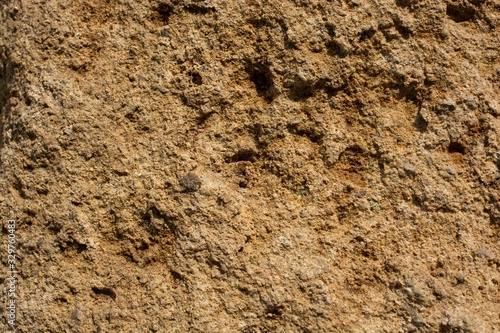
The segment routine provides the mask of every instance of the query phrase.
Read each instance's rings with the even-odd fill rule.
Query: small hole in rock
[[[268,308],[266,313],[271,316],[281,316],[282,314],[282,307],[275,307],[273,306]]]
[[[456,142],[451,142],[448,147],[448,152],[451,153],[456,153],[465,154],[465,150],[466,150],[464,146],[460,143]]]
[[[336,36],[335,27],[333,24],[328,22],[329,23],[325,23],[325,26],[327,30],[329,36],[333,38],[334,37]]]
[[[255,150],[254,150],[250,148],[248,149],[241,149],[236,152],[227,162],[232,163],[244,161],[255,162],[256,159],[258,154]]]
[[[476,11],[474,8],[470,7],[462,6],[455,4],[448,4],[446,8],[446,14],[454,21],[458,23],[475,20],[474,19],[475,15],[476,15]]]
[[[114,300],[116,297],[116,293],[110,288],[102,288],[92,287],[92,291],[97,295],[103,295],[111,297]]]
[[[182,281],[183,279],[183,278],[182,274],[176,271],[171,269],[170,272],[171,275],[174,280],[178,281]]]
[[[169,19],[173,12],[173,7],[170,5],[166,3],[161,3],[156,7],[156,11],[160,16],[161,18],[164,23],[168,23],[169,21]]]
[[[192,3],[184,6],[184,10],[192,14],[199,15],[205,15],[211,13],[213,13],[217,10],[213,7],[208,7],[195,4],[193,4]]]
[[[266,101],[271,102],[274,98],[274,84],[273,80],[272,73],[267,63],[256,63],[254,64],[247,64],[246,71],[249,75],[250,81],[252,81],[259,96],[263,97]]]
[[[195,72],[190,72],[189,74],[191,77],[192,84],[193,83],[197,85],[202,85],[203,83],[203,82],[202,78],[200,74]]]
[[[417,130],[421,132],[425,132],[426,131],[428,127],[428,123],[421,114],[420,112],[419,112],[413,124],[416,128]]]
[[[372,28],[370,28],[365,30],[360,33],[360,37],[359,37],[361,41],[372,38],[375,35],[376,31]]]

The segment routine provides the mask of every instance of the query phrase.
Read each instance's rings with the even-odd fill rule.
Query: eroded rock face
[[[14,1],[0,4],[1,217],[17,219],[18,332],[498,332],[500,189],[500,70],[499,1],[434,1],[428,0],[318,1],[100,1]],[[4,315],[0,325],[5,332],[9,327]],[[3,253],[2,264],[7,267],[7,253]]]

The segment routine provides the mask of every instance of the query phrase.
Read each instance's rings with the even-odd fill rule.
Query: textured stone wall
[[[499,332],[500,196],[500,2],[496,0],[401,0],[135,1],[131,0],[51,1],[0,1],[0,215],[2,219],[2,278],[7,278],[7,219],[16,219],[17,255],[17,332],[455,332]],[[5,306],[1,308],[0,331],[12,331]],[[3,304],[8,283],[4,280]]]

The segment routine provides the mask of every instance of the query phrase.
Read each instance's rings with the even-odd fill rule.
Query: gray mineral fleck
[[[199,177],[193,172],[189,172],[179,180],[179,184],[183,189],[185,191],[190,192],[194,192],[198,190],[201,186],[201,181]]]
[[[450,112],[456,110],[457,106],[453,101],[442,101],[440,105],[442,113],[443,112]]]

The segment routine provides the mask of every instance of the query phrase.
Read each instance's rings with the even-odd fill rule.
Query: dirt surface
[[[0,215],[2,219],[2,332],[336,332],[500,332],[500,0],[340,0],[152,1],[116,0],[64,1],[0,0]],[[8,325],[8,219],[16,220],[16,327]]]

